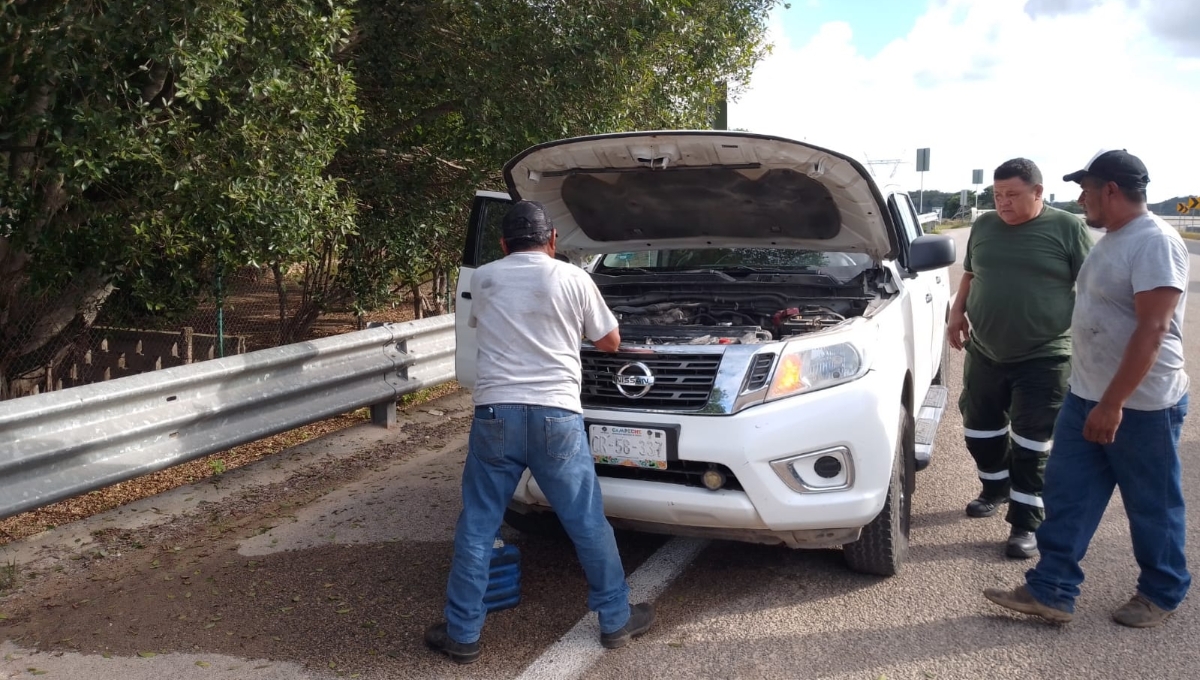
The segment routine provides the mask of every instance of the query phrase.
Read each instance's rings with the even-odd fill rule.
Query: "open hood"
[[[558,249],[566,254],[592,254],[629,250],[722,247],[778,247],[866,253],[878,260],[894,253],[894,225],[880,191],[863,165],[846,156],[808,144],[776,137],[729,131],[659,131],[601,135],[561,140],[532,147],[508,162],[503,171],[512,198],[539,201],[546,207],[558,231]]]

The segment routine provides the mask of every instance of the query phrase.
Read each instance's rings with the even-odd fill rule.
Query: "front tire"
[[[902,408],[897,448],[894,457],[892,473],[883,510],[863,530],[859,540],[843,546],[844,557],[851,570],[861,573],[889,577],[898,574],[908,556],[911,515],[911,497],[912,485],[915,475],[915,455],[914,426],[907,408]]]

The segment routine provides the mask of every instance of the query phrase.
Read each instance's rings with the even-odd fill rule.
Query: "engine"
[[[781,308],[729,303],[679,302],[672,301],[638,306],[614,306],[612,310],[619,320],[622,338],[630,342],[649,345],[664,344],[760,344],[826,329],[842,323],[855,312],[849,309],[842,313],[827,305],[807,304]]]

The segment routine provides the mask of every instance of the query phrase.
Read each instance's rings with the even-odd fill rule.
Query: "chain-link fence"
[[[286,277],[277,278],[271,271],[245,267],[222,280],[187,313],[170,317],[141,314],[132,317],[109,300],[91,313],[83,312],[56,334],[55,340],[23,354],[5,370],[6,390],[0,390],[0,398],[13,399],[147,372],[362,329],[370,322],[401,322],[415,318],[416,314],[411,292],[396,293],[362,316],[349,307],[324,311],[309,323],[296,324],[297,316],[308,302],[302,286]],[[48,302],[24,316],[26,326],[13,335],[24,338],[37,337],[37,325],[53,322],[54,305]]]

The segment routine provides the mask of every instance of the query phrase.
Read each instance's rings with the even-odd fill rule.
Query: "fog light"
[[[726,475],[715,469],[709,469],[702,474],[702,481],[704,486],[710,490],[717,490],[723,487],[726,482]]]
[[[838,476],[842,470],[842,462],[837,458],[828,455],[818,458],[814,464],[814,470],[816,474],[823,478],[830,479]]]
[[[815,493],[840,491],[852,488],[854,484],[855,468],[853,458],[848,448],[839,446],[771,461],[770,466],[788,488],[799,493]]]

